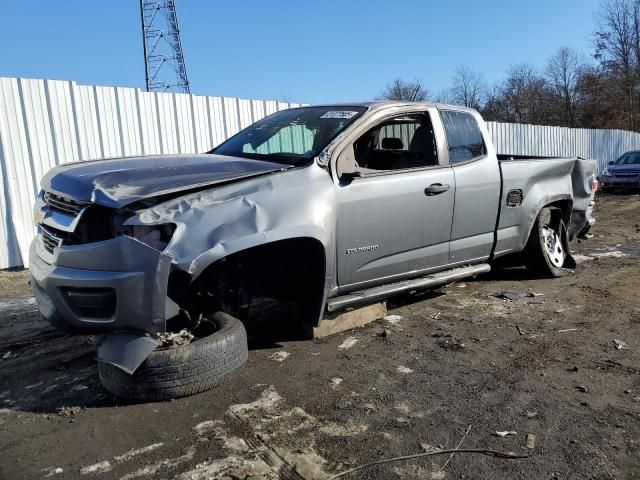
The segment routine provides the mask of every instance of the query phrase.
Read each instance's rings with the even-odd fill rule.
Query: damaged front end
[[[157,336],[166,331],[166,321],[179,313],[178,306],[167,297],[167,283],[172,267],[171,257],[163,252],[170,242],[175,226],[170,224],[151,227],[126,225],[126,219],[135,214],[135,209],[117,209],[43,192],[36,203],[34,214],[38,233],[30,248],[30,283],[41,314],[56,327],[71,334],[111,334],[101,342],[100,351],[101,357],[129,372],[133,371],[159,343]]]

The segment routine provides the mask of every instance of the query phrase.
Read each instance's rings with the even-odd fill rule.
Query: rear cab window
[[[463,111],[445,110],[441,110],[440,113],[447,138],[449,157],[449,162],[453,164],[465,162],[484,156],[487,152],[484,140],[478,124],[475,117],[471,114]]]

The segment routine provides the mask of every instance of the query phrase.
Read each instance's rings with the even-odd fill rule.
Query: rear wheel
[[[527,269],[538,275],[546,277],[559,277],[565,275],[568,270],[563,268],[569,255],[565,243],[566,229],[560,209],[545,207],[540,212],[533,227],[525,249],[525,262]]]

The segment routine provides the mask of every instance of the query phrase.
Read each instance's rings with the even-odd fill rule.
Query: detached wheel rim
[[[542,228],[544,248],[550,261],[554,267],[561,268],[564,264],[566,255],[559,232],[547,225]]]

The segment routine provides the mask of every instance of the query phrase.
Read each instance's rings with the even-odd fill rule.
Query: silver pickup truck
[[[251,300],[262,297],[297,301],[299,325],[306,332],[328,314],[372,303],[400,293],[428,288],[489,271],[498,259],[517,258],[537,275],[555,277],[574,266],[568,242],[591,227],[596,162],[579,158],[498,157],[482,118],[475,110],[439,104],[384,102],[301,107],[277,112],[253,124],[206,154],[153,156],[81,162],[56,167],[44,177],[35,212],[38,233],[30,252],[31,285],[41,312],[51,323],[70,333],[99,335],[99,373],[106,388],[124,397],[161,399],[199,392],[223,381],[247,360],[245,320],[251,315]],[[170,345],[176,335],[191,342]]]

